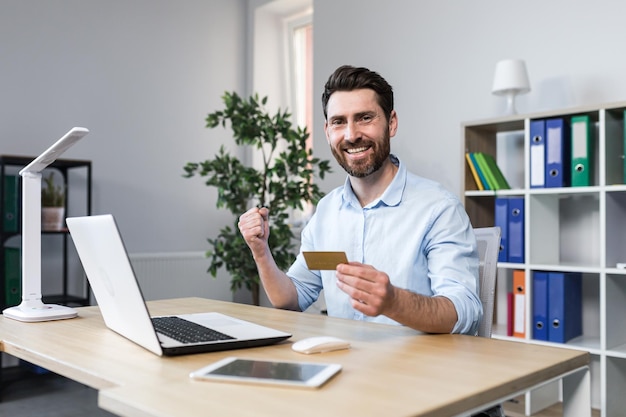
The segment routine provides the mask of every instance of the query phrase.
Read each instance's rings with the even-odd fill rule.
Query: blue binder
[[[546,120],[545,131],[546,129],[545,139],[546,147],[545,156],[546,160],[545,183],[545,187],[566,187],[570,185],[570,143],[568,124],[561,118]]]
[[[549,273],[542,271],[533,271],[532,298],[533,333],[533,338],[537,340],[541,340],[545,341],[549,340],[548,335],[549,328],[547,323],[548,313],[548,281]]]
[[[524,263],[525,259],[524,242],[524,197],[519,197],[510,197],[508,201],[508,262],[515,263]]]
[[[499,226],[501,230],[500,246],[498,256],[498,262],[508,262],[508,198],[504,197],[495,197],[494,226]]]
[[[548,322],[549,320],[548,340],[552,342],[564,343],[582,334],[582,277],[581,273],[568,272],[550,272],[548,279]]]
[[[541,188],[545,187],[545,120],[531,120],[529,129],[530,137],[530,188]]]

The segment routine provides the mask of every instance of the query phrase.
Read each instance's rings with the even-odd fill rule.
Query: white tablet
[[[233,382],[269,384],[284,386],[310,388],[318,388],[341,370],[341,365],[324,363],[280,361],[270,361],[232,357],[228,357],[212,364],[192,372],[189,376],[194,379]]]

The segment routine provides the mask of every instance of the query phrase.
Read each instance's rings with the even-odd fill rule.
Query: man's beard
[[[390,138],[388,132],[381,145],[367,141],[359,141],[349,147],[356,148],[369,145],[374,151],[372,155],[366,159],[355,161],[348,160],[343,149],[338,150],[334,147],[331,147],[331,152],[341,167],[351,176],[359,178],[363,178],[375,172],[381,168],[390,155]]]

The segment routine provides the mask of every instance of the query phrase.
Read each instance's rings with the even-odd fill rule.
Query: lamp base
[[[4,316],[15,320],[26,322],[36,322],[57,320],[74,318],[78,315],[77,311],[72,308],[54,304],[45,304],[41,303],[35,306],[29,305],[23,301],[20,305],[8,308],[2,311]]]

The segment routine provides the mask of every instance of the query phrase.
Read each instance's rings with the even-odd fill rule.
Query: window
[[[287,27],[288,38],[290,42],[289,54],[288,55],[291,83],[291,106],[295,119],[295,123],[299,126],[306,126],[310,134],[308,142],[308,147],[312,147],[313,117],[313,97],[312,93],[313,75],[313,27],[311,19],[311,13],[292,21],[288,22]]]
[[[278,109],[288,109],[292,115],[294,124],[301,127],[306,126],[309,134],[308,147],[313,147],[313,105],[314,101],[312,93],[313,83],[313,7],[312,0],[273,0],[265,2],[253,11],[254,26],[252,56],[251,91],[258,93],[260,97],[269,96],[268,107]],[[303,211],[297,210],[292,213],[291,217],[294,226],[299,226],[308,221],[314,209],[312,205],[307,205]],[[257,150],[251,150],[250,158],[253,166],[262,164],[262,154]]]

